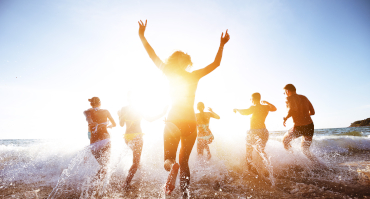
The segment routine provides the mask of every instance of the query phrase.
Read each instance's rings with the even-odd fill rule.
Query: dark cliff
[[[367,119],[356,121],[352,123],[351,123],[350,127],[366,126],[370,126],[370,118],[367,118]]]

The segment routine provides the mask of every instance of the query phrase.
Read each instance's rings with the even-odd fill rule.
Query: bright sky
[[[0,81],[0,139],[17,138],[58,138],[75,137],[87,139],[87,124],[82,112],[90,107],[87,99],[97,95],[102,101],[102,108],[108,109],[117,122],[117,110],[127,104],[127,91],[134,90],[140,96],[140,103],[155,105],[147,111],[153,115],[169,102],[166,80],[153,64],[144,49],[138,36],[138,20],[149,19],[145,36],[163,61],[175,50],[181,50],[191,55],[195,70],[204,67],[213,61],[218,48],[221,32],[229,29],[231,39],[225,47],[221,66],[200,81],[195,102],[202,101],[222,117],[220,121],[212,121],[212,130],[231,135],[233,131],[244,132],[249,128],[249,117],[237,115],[232,112],[232,108],[248,108],[251,104],[249,99],[252,92],[260,92],[263,99],[275,105],[278,110],[268,116],[266,123],[268,130],[286,130],[281,121],[286,112],[283,88],[286,83],[293,83],[297,88],[297,93],[308,96],[317,112],[313,118],[316,128],[347,127],[354,121],[370,117],[370,1],[365,0],[243,1],[102,1],[25,1],[15,0],[11,1],[0,1]],[[147,128],[162,125],[161,120],[153,124],[143,123]],[[123,128],[116,128],[118,132],[123,133]]]

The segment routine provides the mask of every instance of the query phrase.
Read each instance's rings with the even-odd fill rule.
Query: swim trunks
[[[314,134],[314,124],[312,123],[307,125],[301,126],[294,126],[294,127],[290,129],[288,133],[293,136],[296,137],[304,136],[308,136],[312,137]]]
[[[267,129],[265,128],[261,129],[250,129],[247,134],[246,139],[247,147],[251,147],[254,145],[258,145],[262,147],[263,148],[265,148],[267,142],[269,137],[269,133]]]

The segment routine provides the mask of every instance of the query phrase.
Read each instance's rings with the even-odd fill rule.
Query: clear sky
[[[231,39],[225,47],[221,66],[200,81],[195,102],[202,101],[220,115],[222,119],[212,124],[214,131],[232,134],[233,131],[244,132],[249,128],[249,117],[237,115],[232,112],[232,108],[248,108],[251,104],[249,99],[252,92],[261,92],[262,99],[274,104],[278,110],[268,116],[266,123],[268,130],[284,130],[282,119],[286,112],[283,88],[286,83],[293,83],[297,88],[297,93],[307,95],[317,112],[313,118],[316,128],[347,127],[354,121],[370,117],[370,1],[363,0],[241,1],[78,1],[71,0],[46,1],[9,0],[0,2],[0,139],[15,138],[49,138],[76,137],[86,139],[87,125],[82,112],[90,107],[87,99],[97,95],[102,101],[102,108],[108,109],[117,122],[117,110],[127,104],[127,91],[134,90],[138,96],[138,104],[146,108],[148,112],[154,114],[169,102],[166,79],[155,67],[146,53],[138,36],[138,20],[148,19],[146,38],[163,61],[175,50],[181,50],[191,55],[195,70],[204,67],[213,61],[218,48],[221,32],[228,29]],[[148,127],[158,125],[143,123]]]

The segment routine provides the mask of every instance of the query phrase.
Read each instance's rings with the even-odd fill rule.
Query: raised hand
[[[139,36],[144,36],[144,34],[147,24],[147,20],[145,21],[145,25],[142,21],[141,19],[138,23],[139,23]]]
[[[233,109],[233,112],[236,113],[238,109]]]
[[[229,41],[230,37],[228,33],[228,31],[227,29],[224,36],[224,33],[222,33],[221,38],[221,45],[224,45]]]
[[[211,112],[213,112],[212,108],[209,107],[208,110]]]
[[[261,103],[264,104],[269,105],[270,103],[266,101],[262,100]]]

